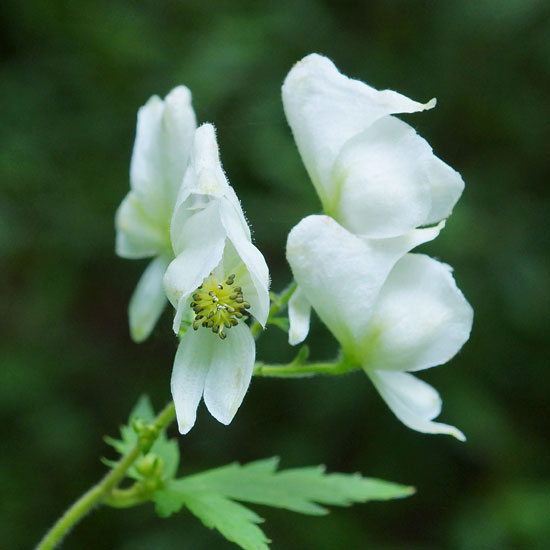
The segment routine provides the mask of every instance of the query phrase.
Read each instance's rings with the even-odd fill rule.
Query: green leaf
[[[242,465],[236,463],[177,480],[172,485],[172,489],[184,492],[210,492],[223,495],[231,499],[283,508],[302,513],[317,515],[326,514],[327,510],[318,504],[348,506],[356,502],[366,502],[370,500],[385,500],[408,496],[415,492],[412,488],[381,480],[363,477],[358,474],[326,474],[324,467],[319,466],[293,469],[277,472],[278,458],[269,459]]]
[[[264,520],[249,509],[220,495],[205,493],[188,493],[185,499],[185,504],[190,511],[201,520],[206,527],[217,529],[227,540],[235,543],[245,550],[268,550],[268,540],[264,533],[256,524]]]
[[[166,518],[180,510],[183,506],[185,502],[185,493],[183,493],[177,489],[172,488],[173,481],[169,481],[163,489],[156,491],[154,495],[155,511],[159,517]]]
[[[187,477],[171,481],[154,496],[158,516],[166,517],[178,511],[185,506],[207,526],[218,530],[228,539],[247,549],[266,549],[268,540],[256,524],[261,519],[247,508],[232,501],[240,501],[282,508],[306,514],[321,515],[329,512],[323,505],[347,506],[354,503],[406,497],[414,493],[413,488],[377,479],[363,477],[359,474],[326,473],[324,467],[318,466],[277,471],[279,459],[275,457],[241,465],[236,463]]]
[[[268,550],[268,540],[265,534],[256,524],[264,521],[255,512],[219,494],[204,492],[182,492],[171,487],[175,482],[171,482],[167,488],[155,493],[155,501],[157,514],[161,517],[166,517],[179,510],[185,505],[206,527],[216,529],[228,540],[235,543],[245,550]]]
[[[138,442],[138,435],[133,427],[136,420],[141,420],[145,422],[152,422],[155,418],[155,413],[148,396],[142,395],[138,400],[130,414],[128,423],[120,427],[121,439],[115,439],[107,436],[103,439],[110,445],[121,455],[128,453]],[[162,459],[163,467],[162,479],[166,480],[171,479],[175,476],[179,463],[180,457],[179,448],[176,439],[168,439],[164,430],[162,431],[151,448],[149,452],[156,454]],[[141,479],[144,477],[132,466],[128,471],[128,476],[134,479]],[[103,458],[104,463],[111,467],[117,462]]]

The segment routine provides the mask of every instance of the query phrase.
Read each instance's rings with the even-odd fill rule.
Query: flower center
[[[196,315],[193,324],[193,329],[197,331],[200,326],[210,329],[219,336],[222,340],[226,338],[226,333],[222,330],[225,328],[229,329],[238,324],[239,320],[246,314],[250,304],[244,301],[241,287],[234,286],[234,274],[229,275],[222,284],[214,275],[210,274],[203,282],[192,296],[193,300],[190,305]]]

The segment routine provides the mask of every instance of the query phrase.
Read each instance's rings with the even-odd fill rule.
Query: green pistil
[[[195,313],[195,318],[193,322],[193,329],[197,331],[200,326],[211,329],[215,333],[223,340],[227,337],[224,330],[236,326],[246,313],[251,304],[244,301],[241,287],[234,286],[235,275],[231,274],[221,283],[214,275],[210,274],[192,296],[193,300],[190,305]]]

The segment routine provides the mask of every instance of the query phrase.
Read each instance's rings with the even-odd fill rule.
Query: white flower
[[[229,425],[241,403],[251,380],[255,358],[255,343],[249,328],[244,321],[249,312],[264,326],[269,312],[269,271],[262,255],[251,242],[250,232],[236,195],[228,183],[221,166],[214,128],[208,123],[196,129],[189,165],[179,192],[171,224],[172,245],[176,256],[167,269],[164,279],[166,294],[175,308],[174,331],[179,334],[182,325],[193,325],[182,337],[175,359],[171,385],[180,433],[186,434],[195,424],[197,406],[202,396],[209,411],[220,422]]]
[[[143,274],[130,301],[129,318],[131,337],[139,343],[148,337],[161,314],[167,302],[162,283],[165,270],[174,255],[170,241],[170,222],[178,191],[187,165],[193,134],[196,128],[196,119],[191,103],[191,93],[184,85],[171,90],[163,102],[158,96],[153,96],[138,111],[137,127],[131,163],[130,176],[131,190],[121,204],[116,214],[116,251],[119,256],[132,259],[155,257]]]
[[[434,155],[429,144],[410,126],[391,115],[398,113],[411,113],[433,108],[435,100],[422,105],[396,92],[388,90],[378,91],[364,83],[342,75],[330,60],[317,54],[311,54],[296,64],[287,75],[282,90],[285,113],[304,163],[323,205],[324,211],[351,232],[366,237],[382,238],[402,235],[418,227],[435,224],[448,216],[462,192],[464,184],[460,175]]]
[[[404,254],[403,247],[389,247],[381,240],[360,238],[344,228],[328,216],[308,216],[292,229],[287,240],[287,257],[300,290],[301,314],[294,312],[299,318],[298,327],[309,321],[308,303],[312,304],[319,316],[341,344],[345,357],[362,367],[390,408],[403,423],[415,430],[428,433],[446,433],[464,440],[463,434],[455,427],[432,421],[441,411],[441,400],[435,389],[406,371],[417,371],[448,362],[458,351],[469,337],[473,316],[472,309],[454,282],[449,266],[420,254]]]

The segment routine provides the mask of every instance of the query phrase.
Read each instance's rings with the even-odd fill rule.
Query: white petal
[[[186,169],[191,151],[196,125],[196,117],[191,104],[191,92],[187,87],[180,85],[172,90],[166,97],[163,118],[163,131],[165,143],[163,150],[163,167],[165,179],[170,188],[170,196],[175,199]]]
[[[188,433],[195,423],[198,404],[202,396],[206,379],[210,365],[210,354],[208,331],[204,330],[188,330],[180,342],[174,361],[171,382],[172,395],[175,406],[179,431],[183,434]]]
[[[243,230],[239,215],[228,201],[220,201],[220,208],[221,221],[228,237],[235,249],[238,256],[245,265],[251,279],[254,288],[253,292],[248,292],[245,298],[251,305],[250,311],[262,326],[264,326],[268,316],[270,304],[269,295],[269,273],[267,265],[262,254],[250,241],[249,235]]]
[[[432,199],[432,206],[428,217],[424,223],[431,224],[448,217],[451,213],[454,206],[460,197],[464,189],[464,182],[460,174],[437,157],[432,153],[426,157],[424,168],[430,186]]]
[[[385,369],[414,371],[442,364],[450,360],[460,349],[469,337],[473,319],[473,310],[457,287],[451,273],[450,267],[424,255],[408,254],[395,265],[383,287],[376,302],[367,338],[372,343],[365,351],[364,366],[373,369]]]
[[[209,351],[209,368],[204,391],[204,401],[212,416],[225,425],[231,422],[242,402],[251,380],[255,357],[255,343],[248,326],[243,323],[227,331],[227,338],[222,341],[218,336],[207,330],[198,330],[206,334],[202,338]]]
[[[164,256],[159,256],[148,265],[138,283],[130,301],[129,308],[129,316],[130,332],[133,340],[137,342],[142,342],[149,336],[165,307],[167,302],[163,284],[163,276],[170,262],[170,257]]]
[[[170,249],[168,227],[163,228],[153,219],[147,213],[143,208],[136,194],[130,190],[119,207],[115,216],[116,236],[116,253],[121,257],[133,259],[149,257]]]
[[[181,228],[196,211],[204,208],[214,200],[218,200],[232,205],[242,229],[250,241],[250,233],[238,199],[226,178],[220,161],[214,126],[210,124],[204,124],[196,130],[189,165],[184,177],[177,199],[171,224],[171,236],[175,250],[182,248],[179,243]]]
[[[164,285],[167,297],[177,310],[173,327],[174,331],[178,333],[183,313],[183,308],[187,307],[186,301],[188,297],[214,269],[221,260],[226,240],[226,236],[219,223],[218,206],[214,201],[209,207],[197,213],[188,220],[183,229],[183,240],[186,244],[176,258],[171,262],[164,276]]]
[[[310,326],[311,309],[311,305],[304,293],[302,291],[300,286],[298,286],[290,298],[288,303],[289,333],[289,345],[296,345],[304,341],[308,334]]]
[[[412,246],[434,237],[441,227],[415,231],[401,237],[389,239],[363,239],[349,232],[328,216],[308,216],[292,229],[287,239],[287,258],[296,280],[302,291],[323,321],[333,333],[348,353],[356,354],[362,349],[364,337],[367,333],[375,301],[386,278],[393,266]]]
[[[436,238],[445,226],[445,220],[437,225],[420,229],[415,229],[405,234],[396,237],[384,238],[363,238],[368,245],[374,249],[383,253],[390,255],[395,259],[394,263],[407,252],[419,245],[430,241]]]
[[[401,235],[421,225],[426,225],[432,205],[431,187],[424,167],[424,159],[428,154],[433,157],[428,144],[418,136],[413,128],[398,119],[388,116],[377,121],[366,130],[349,140],[342,149],[335,163],[332,180],[333,189],[330,195],[335,199],[330,212],[344,227],[357,234],[370,237],[389,237]]]
[[[460,430],[453,426],[431,421],[440,414],[442,403],[438,393],[433,387],[410,374],[405,372],[383,371],[376,370],[366,372],[384,400],[400,421],[410,428],[419,432],[437,434],[449,434],[462,441],[466,439],[464,435]]]
[[[185,210],[185,216],[179,216],[177,221],[173,218],[171,227],[172,239],[172,245],[176,256],[189,247],[203,246],[213,238],[221,235],[225,236],[225,230],[221,222],[220,207],[220,200],[213,200],[206,202],[204,207],[193,210]],[[182,214],[182,208],[178,212]]]
[[[396,92],[388,90],[379,91],[362,82],[351,79],[341,74],[330,60],[317,54],[311,54],[297,63],[288,74],[283,85],[282,92],[285,113],[304,163],[324,205],[330,198],[328,190],[333,163],[345,142],[368,127],[379,118],[394,113],[410,113],[432,108],[435,104],[435,99],[422,105]]]
[[[191,104],[191,94],[187,88],[180,86],[172,91],[164,102],[157,96],[153,96],[138,112],[136,135],[132,156],[130,174],[132,188],[139,197],[143,207],[151,217],[159,222],[169,222],[181,180],[187,164],[192,136],[196,126],[196,120]]]

